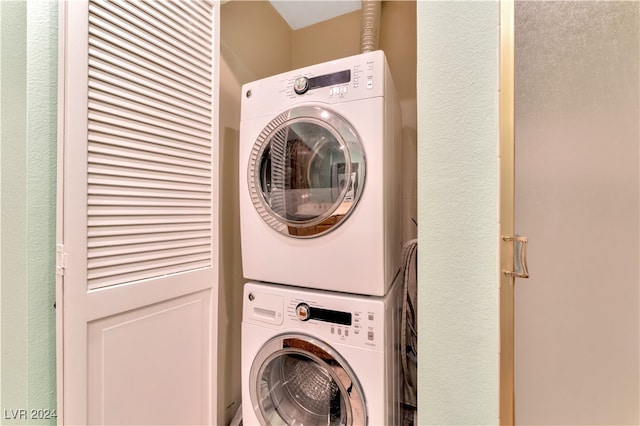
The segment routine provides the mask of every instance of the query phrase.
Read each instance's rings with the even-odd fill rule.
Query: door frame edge
[[[515,0],[500,0],[499,13],[500,30],[499,35],[499,142],[498,151],[499,173],[499,239],[498,243],[499,261],[499,416],[499,425],[515,425],[514,344],[514,278],[501,272],[513,269],[513,245],[502,240],[503,235],[514,235],[514,221],[515,199],[514,193],[515,171],[514,147],[515,143],[514,122],[514,89],[515,84],[514,45],[514,12]]]

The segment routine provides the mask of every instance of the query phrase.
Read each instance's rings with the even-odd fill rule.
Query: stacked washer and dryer
[[[399,425],[401,416],[402,374],[399,349],[402,288],[399,271],[402,251],[401,118],[390,71],[383,51],[373,51],[300,69],[249,83],[242,87],[240,138],[240,202],[243,275],[249,280],[244,289],[242,333],[242,391],[243,425]]]

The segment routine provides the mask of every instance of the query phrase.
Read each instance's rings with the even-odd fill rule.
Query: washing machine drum
[[[289,110],[274,118],[261,132],[255,143],[250,156],[248,168],[248,182],[250,195],[257,212],[267,224],[280,233],[297,238],[315,237],[334,229],[347,218],[356,206],[364,187],[365,179],[365,157],[363,147],[354,128],[344,117],[329,109],[317,106],[301,106]]]
[[[261,350],[254,361],[250,373],[250,390],[251,402],[258,419],[264,425],[365,425],[367,421],[363,395],[359,382],[344,360],[326,344],[308,336],[294,335],[283,335],[270,340]]]

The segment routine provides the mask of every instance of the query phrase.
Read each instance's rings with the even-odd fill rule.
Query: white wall
[[[2,237],[0,244],[0,321],[1,394],[2,424],[24,424],[25,420],[12,419],[11,411],[34,409],[56,410],[55,333],[55,222],[56,144],[57,36],[57,3],[50,1],[32,2],[0,2],[0,51],[1,57],[0,106],[0,233]],[[42,420],[39,424],[56,424],[56,419]]]
[[[498,105],[498,1],[443,2],[417,1],[418,51],[418,124],[419,344],[419,424],[496,424],[498,419],[498,324],[497,211],[498,177],[497,173]]]

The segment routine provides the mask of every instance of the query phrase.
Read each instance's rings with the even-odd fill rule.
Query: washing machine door
[[[314,338],[299,334],[288,334],[275,337],[265,344],[254,360],[250,372],[249,386],[252,406],[261,424],[268,425],[367,425],[366,409],[363,393],[357,378],[342,357],[326,344]]]
[[[325,107],[307,105],[291,109],[274,118],[261,132],[255,143],[250,156],[248,168],[248,182],[250,195],[257,212],[267,224],[277,231],[291,237],[302,238],[315,237],[332,230],[346,219],[356,206],[364,188],[365,178],[365,154],[358,135],[353,127],[344,117]]]

